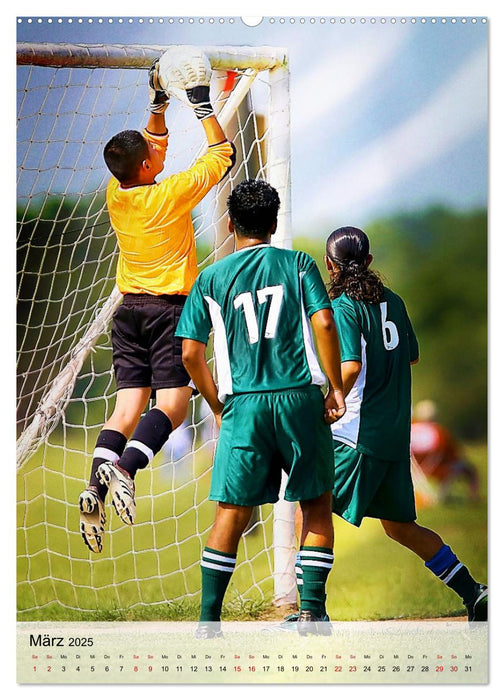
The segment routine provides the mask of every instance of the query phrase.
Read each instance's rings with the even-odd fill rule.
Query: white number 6
[[[382,302],[380,305],[381,315],[382,333],[385,350],[393,350],[399,345],[399,335],[397,327],[393,322],[387,319],[387,302]]]

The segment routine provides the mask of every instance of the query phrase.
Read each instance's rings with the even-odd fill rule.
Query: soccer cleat
[[[80,532],[85,543],[92,552],[97,553],[101,553],[102,549],[102,537],[106,520],[104,505],[92,486],[82,492],[79,497],[80,521]]]
[[[292,613],[286,616],[282,622],[277,625],[272,626],[264,631],[271,632],[297,632],[298,628],[299,613],[295,612],[297,613]]]
[[[110,462],[105,462],[97,468],[97,473],[101,483],[109,488],[114,508],[118,516],[128,525],[134,524],[136,512],[134,496],[135,494],[135,487],[134,482],[130,475],[118,466]]]
[[[466,607],[468,615],[468,621],[471,622],[488,621],[488,587],[483,584],[478,584],[479,588],[478,594],[474,602]]]
[[[200,639],[204,639],[223,638],[223,634],[220,628],[220,622],[214,622],[212,623],[200,623],[197,628],[195,634],[195,638]]]
[[[332,635],[332,627],[328,615],[325,613],[322,617],[318,617],[308,610],[301,610],[297,624],[297,628],[298,632],[301,636],[314,635],[328,636]]]

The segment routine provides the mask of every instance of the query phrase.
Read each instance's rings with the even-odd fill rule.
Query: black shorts
[[[171,295],[155,296],[143,294],[125,294],[123,302],[114,313],[112,325],[112,339],[113,363],[117,389],[141,387],[149,387],[153,390],[189,386],[190,378],[182,363],[182,339],[174,336],[186,297],[181,295]]]

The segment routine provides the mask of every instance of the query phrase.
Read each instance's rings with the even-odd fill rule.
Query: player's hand
[[[214,111],[210,101],[210,87],[202,85],[194,88],[187,89],[186,92],[190,105],[194,110],[196,116],[200,121],[214,115]]]
[[[344,397],[342,391],[329,389],[329,390],[324,400],[324,419],[327,424],[332,424],[341,418],[346,413],[346,407]]]
[[[211,409],[214,414],[215,420],[219,429],[220,429],[222,420],[222,413],[224,409],[224,404],[218,399],[217,394],[217,390],[214,386],[215,392],[215,396],[211,398],[208,402]]]
[[[149,76],[148,80],[149,88],[149,98],[150,102],[149,107],[151,113],[156,114],[160,114],[164,113],[168,106],[169,102],[169,97],[161,85],[159,78],[159,59],[156,59],[153,63],[149,71]]]
[[[159,61],[159,76],[161,83],[167,93],[176,97],[193,109],[198,119],[202,120],[214,115],[213,108],[210,101],[210,92],[211,68],[208,59],[201,50],[196,47],[178,46],[172,46],[164,52]]]

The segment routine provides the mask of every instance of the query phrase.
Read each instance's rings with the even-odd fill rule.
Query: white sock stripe
[[[137,449],[141,452],[148,458],[149,462],[153,459],[154,455],[153,451],[149,447],[143,443],[139,441],[135,440],[131,440],[126,444],[126,449],[130,447]]]
[[[334,560],[334,553],[329,553],[314,551],[305,551],[301,550],[299,554],[302,559],[307,558],[314,559],[318,558],[322,559],[326,559],[332,561]]]
[[[446,584],[450,581],[455,574],[463,567],[463,564],[459,562],[459,564],[451,571],[449,575],[448,575],[444,578],[440,577],[442,581]]]
[[[100,458],[104,459],[113,463],[117,462],[120,456],[113,451],[103,447],[96,447],[93,453],[93,458]]]
[[[236,564],[236,557],[229,557],[212,552],[207,551],[209,550],[204,550],[203,555],[202,554],[203,559],[211,559],[216,561],[223,562],[231,564]]]
[[[307,561],[303,561],[303,569],[306,567],[320,568],[324,568],[331,569],[332,567],[332,562],[326,562],[311,560],[305,560]]]
[[[222,571],[231,572],[231,574],[234,570],[234,566],[225,566],[202,560],[201,562],[201,566],[205,568]]]

